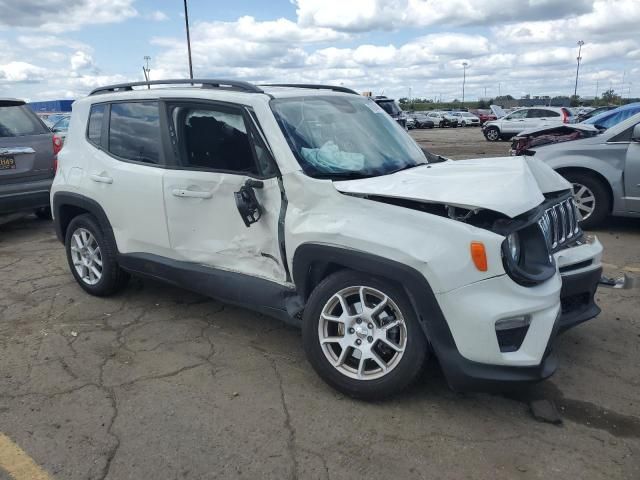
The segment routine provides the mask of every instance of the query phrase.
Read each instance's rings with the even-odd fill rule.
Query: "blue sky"
[[[414,96],[446,99],[461,98],[463,61],[468,63],[466,95],[468,99],[509,93],[515,96],[572,94],[574,82],[578,39],[585,41],[578,93],[588,97],[611,87],[625,95],[640,96],[640,47],[640,0],[381,0],[237,0],[233,2],[189,1],[195,76],[238,78],[253,81],[334,83],[395,96],[407,96],[410,88]],[[182,0],[46,0],[0,0],[0,95],[30,99],[75,98],[102,84],[142,79],[143,56],[151,55],[151,78],[184,77],[188,74]]]

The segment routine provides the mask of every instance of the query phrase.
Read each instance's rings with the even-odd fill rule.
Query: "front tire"
[[[116,260],[117,247],[102,231],[95,217],[89,214],[83,214],[72,219],[68,226],[65,237],[65,246],[69,267],[75,279],[82,288],[89,293],[96,296],[108,296],[114,294],[126,285],[129,275],[120,268]]]
[[[399,287],[384,279],[348,270],[344,270],[328,276],[314,289],[305,307],[303,326],[303,344],[308,360],[320,377],[337,390],[352,397],[371,400],[383,398],[398,393],[414,381],[420,372],[427,354],[427,342],[412,306],[404,291]]]
[[[484,134],[486,139],[493,142],[498,141],[500,138],[500,133],[497,127],[491,127],[487,128]]]
[[[577,172],[570,172],[563,175],[573,186],[573,192],[575,200],[582,218],[580,224],[583,229],[590,229],[600,225],[610,213],[611,207],[611,199],[606,187],[603,182],[596,177],[587,173]]]

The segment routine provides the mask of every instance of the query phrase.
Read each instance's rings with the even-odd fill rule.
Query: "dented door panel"
[[[279,282],[285,282],[285,272],[278,247],[278,221],[281,203],[279,186],[276,178],[263,180],[263,187],[254,191],[262,210],[262,216],[256,223],[246,226],[236,206],[235,195],[247,181],[248,176],[228,173],[179,170],[167,170],[164,177],[164,192],[171,247],[177,259],[251,275]]]

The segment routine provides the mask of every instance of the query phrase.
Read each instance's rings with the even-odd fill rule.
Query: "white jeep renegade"
[[[550,346],[557,333],[599,314],[593,297],[600,278],[602,247],[597,239],[583,235],[568,183],[535,157],[450,161],[423,151],[374,101],[344,88],[318,85],[254,85],[237,81],[185,80],[127,84],[105,87],[74,103],[72,119],[51,193],[57,235],[64,242],[71,272],[84,290],[95,295],[111,295],[125,284],[129,274],[151,277],[270,315],[302,328],[304,347],[311,365],[330,385],[354,397],[377,398],[397,392],[415,379],[429,354],[436,356],[451,387],[456,390],[480,389],[546,378],[557,368]]]

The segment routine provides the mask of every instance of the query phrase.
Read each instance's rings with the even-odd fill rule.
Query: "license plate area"
[[[0,155],[0,170],[16,169],[16,164],[14,156]]]

